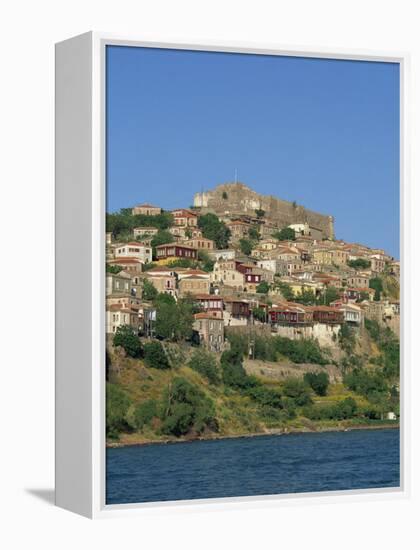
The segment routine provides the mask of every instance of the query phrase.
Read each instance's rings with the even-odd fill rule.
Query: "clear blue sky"
[[[113,211],[142,202],[150,202],[166,209],[192,205],[194,192],[212,188],[217,184],[234,180],[235,167],[238,171],[238,179],[260,193],[274,195],[335,217],[336,237],[385,249],[399,258],[399,68],[397,64],[185,51],[128,47],[107,47],[107,211]]]

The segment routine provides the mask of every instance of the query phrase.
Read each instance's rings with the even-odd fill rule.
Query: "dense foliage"
[[[250,256],[253,248],[253,242],[249,239],[245,238],[241,238],[239,242],[240,249],[243,254],[247,256]]]
[[[166,390],[162,400],[163,407],[162,416],[162,429],[163,433],[179,436],[184,435],[191,431],[200,434],[207,428],[214,431],[217,430],[217,423],[215,415],[215,407],[213,401],[204,394],[197,386],[192,384],[182,377],[176,377]]]
[[[154,285],[148,279],[144,279],[143,284],[142,292],[142,296],[143,300],[152,301],[158,296],[158,291]]]
[[[383,292],[383,283],[381,278],[379,277],[375,277],[369,280],[369,287],[375,290],[374,299],[376,301],[380,301],[381,297],[381,292]]]
[[[198,225],[202,232],[204,237],[210,239],[214,241],[218,249],[223,249],[228,247],[229,240],[230,236],[230,231],[224,222],[220,221],[216,215],[211,213],[209,213],[199,217],[198,221]]]
[[[141,344],[138,336],[135,331],[131,326],[127,325],[123,325],[118,327],[116,332],[113,338],[113,342],[114,346],[121,346],[129,356],[134,357],[140,356],[141,352]]]
[[[168,212],[163,212],[162,214],[153,216],[141,215],[132,215],[131,209],[121,209],[119,212],[106,214],[106,231],[111,232],[115,240],[123,240],[132,239],[132,235],[134,227],[154,227],[163,230],[168,228],[173,225],[173,216]]]
[[[153,368],[160,369],[166,369],[170,367],[167,356],[164,349],[162,345],[159,341],[152,341],[144,344],[144,359],[146,366]]]
[[[256,292],[259,293],[266,294],[268,293],[270,289],[270,285],[265,281],[262,281],[256,288]]]
[[[370,261],[366,259],[360,258],[353,260],[349,260],[347,263],[348,266],[353,268],[356,269],[366,269],[370,268]]]
[[[177,303],[172,296],[165,294],[159,294],[155,300],[156,312],[155,334],[160,338],[169,340],[178,341],[191,338],[193,331],[192,327],[193,323],[194,304],[192,303],[191,299],[187,297],[179,299]]]
[[[329,377],[326,372],[322,372],[316,373],[314,372],[304,373],[304,377],[303,379],[306,384],[311,387],[314,392],[319,396],[324,396],[327,394],[327,390],[329,385]]]
[[[117,437],[120,431],[126,431],[130,429],[130,425],[127,419],[127,414],[132,403],[131,399],[121,387],[115,384],[107,383],[106,386],[106,429],[108,437]]]
[[[280,241],[293,240],[295,240],[296,236],[295,237],[295,232],[292,228],[288,227],[285,227],[278,231],[273,234],[273,237]]]
[[[197,349],[193,354],[188,364],[190,368],[196,371],[206,378],[212,384],[220,384],[220,376],[215,355],[203,349]]]

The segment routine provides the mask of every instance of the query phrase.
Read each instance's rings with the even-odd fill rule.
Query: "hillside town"
[[[158,294],[170,295],[175,302],[187,299],[193,306],[193,340],[211,352],[223,352],[227,347],[226,331],[234,327],[261,327],[274,334],[294,339],[315,338],[323,345],[328,345],[336,339],[343,324],[358,330],[366,319],[374,320],[384,327],[389,327],[398,337],[400,312],[399,291],[400,262],[384,250],[335,238],[333,217],[319,215],[295,204],[273,198],[262,198],[243,184],[234,183],[217,186],[213,192],[196,194],[193,206],[165,211],[160,206],[144,203],[133,205],[117,214],[108,214],[106,240],[106,331],[108,335],[115,334],[121,326],[129,326],[141,337],[154,338],[158,312],[152,298]]]

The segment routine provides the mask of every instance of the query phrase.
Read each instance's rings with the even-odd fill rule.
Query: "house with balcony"
[[[181,259],[196,260],[198,256],[197,249],[183,244],[175,243],[171,243],[167,244],[163,244],[156,247],[156,257],[157,263],[161,265],[169,263],[176,260]]]

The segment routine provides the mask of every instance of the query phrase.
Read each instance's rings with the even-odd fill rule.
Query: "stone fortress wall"
[[[271,196],[259,194],[244,184],[239,183],[227,183],[216,186],[213,190],[194,194],[194,206],[200,208],[203,213],[212,212],[220,216],[227,216],[244,215],[255,216],[255,209],[261,209],[266,212],[264,219],[274,223],[280,228],[295,223],[303,223],[307,222],[310,226],[321,230],[325,238],[334,238],[334,218],[328,215],[324,215],[307,209],[302,206]],[[227,198],[223,198],[224,193]]]

